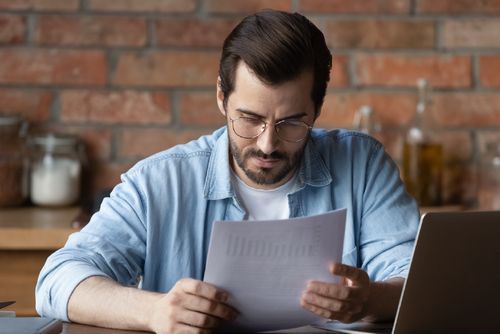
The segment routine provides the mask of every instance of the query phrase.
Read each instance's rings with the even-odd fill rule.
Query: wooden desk
[[[41,268],[50,254],[63,246],[69,235],[78,230],[71,228],[71,222],[79,212],[78,208],[68,208],[52,209],[32,207],[23,207],[10,209],[0,209],[0,300],[16,300],[15,304],[5,310],[14,310],[18,316],[36,316],[34,291],[37,278]]]
[[[140,334],[138,333],[144,334],[151,332],[119,330],[103,328],[83,325],[70,323],[64,323],[63,328],[62,334]],[[333,333],[328,331],[311,327],[310,326],[307,326],[288,330],[276,331],[276,333],[304,334],[323,333]]]

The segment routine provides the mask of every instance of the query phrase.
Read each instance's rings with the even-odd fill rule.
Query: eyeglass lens
[[[306,137],[309,130],[309,126],[302,122],[298,121],[291,121],[285,120],[279,122],[274,125],[275,130],[279,138],[286,141],[297,142],[302,140]],[[236,134],[244,138],[251,139],[258,137],[262,133],[264,132],[267,125],[264,121],[256,118],[246,117],[239,117],[239,118],[232,120],[233,128]]]

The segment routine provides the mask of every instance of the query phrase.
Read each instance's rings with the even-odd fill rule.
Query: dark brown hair
[[[295,79],[305,70],[312,70],[314,75],[314,81],[311,93],[311,97],[314,103],[316,116],[318,116],[325,96],[327,84],[330,78],[332,56],[325,42],[323,33],[311,22],[305,17],[298,13],[289,13],[272,10],[266,10],[246,17],[237,25],[224,41],[222,53],[219,66],[220,88],[224,94],[224,107],[226,107],[228,98],[234,89],[235,72],[240,59],[256,74],[259,79],[267,84],[275,85]]]

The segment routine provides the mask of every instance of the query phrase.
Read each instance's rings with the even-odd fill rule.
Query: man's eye
[[[282,127],[300,127],[304,126],[304,123],[298,120],[287,120],[283,122],[279,125],[282,125]]]
[[[245,122],[251,126],[257,126],[262,125],[262,121],[259,119],[258,118],[242,117],[241,119],[245,121]]]

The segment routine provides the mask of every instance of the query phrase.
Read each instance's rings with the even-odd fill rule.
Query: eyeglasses
[[[312,126],[311,126],[304,122],[296,120],[281,120],[274,124],[274,129],[279,139],[289,142],[298,143],[306,138]],[[260,136],[266,129],[269,123],[266,122],[258,118],[252,117],[242,116],[235,119],[229,118],[232,123],[233,132],[240,137],[247,139],[254,139]]]

